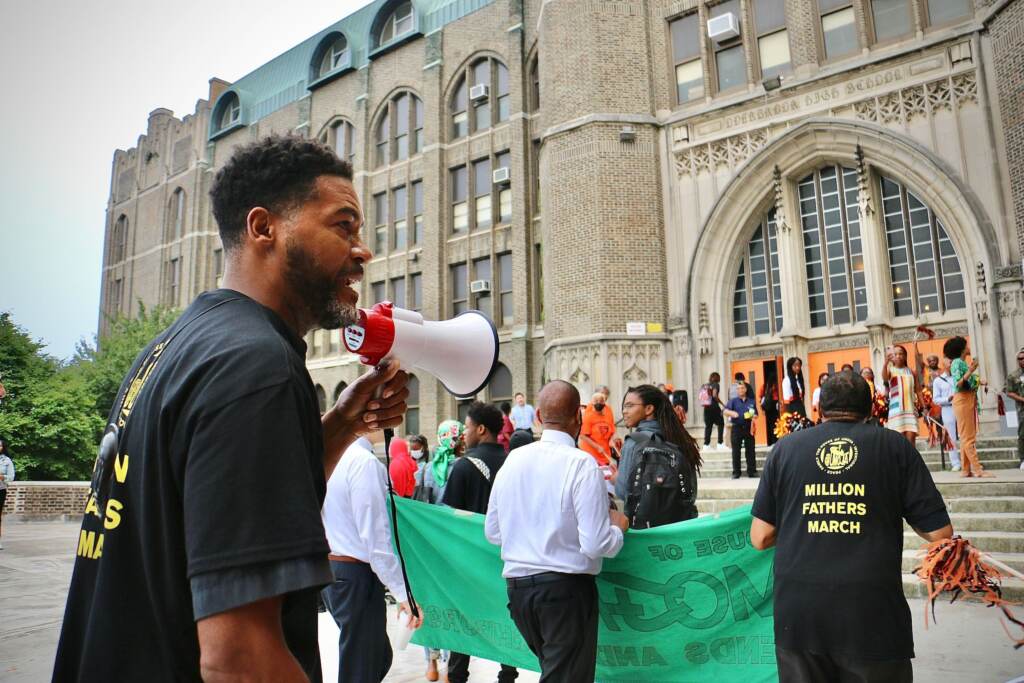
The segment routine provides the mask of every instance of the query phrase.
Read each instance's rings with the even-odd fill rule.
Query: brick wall
[[[15,482],[9,486],[3,517],[8,520],[30,521],[39,520],[72,520],[80,518],[84,510],[89,490],[89,482]]]
[[[1012,2],[991,22],[990,29],[995,65],[997,88],[996,94],[1003,123],[1006,154],[1008,160],[1011,195],[1010,201],[1014,207],[1017,237],[1021,252],[1024,253],[1024,100],[1021,95],[1024,90],[1024,28],[1024,2]]]

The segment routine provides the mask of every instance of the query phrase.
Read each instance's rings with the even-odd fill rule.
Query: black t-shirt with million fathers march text
[[[130,370],[111,412],[107,438],[117,428],[116,444],[100,451],[91,494],[85,511],[53,677],[53,681],[200,681],[196,620],[272,596],[283,595],[282,621],[286,643],[308,675],[319,681],[315,598],[317,589],[331,580],[320,510],[325,495],[322,434],[315,391],[304,365],[304,344],[275,313],[238,292],[218,290],[200,295],[175,323],[144,350]]]
[[[937,530],[950,523],[945,504],[921,456],[900,434],[874,425],[831,421],[781,438],[767,460],[753,504],[751,515],[777,527],[774,573],[775,644],[782,649],[845,657],[853,661],[906,659],[914,657],[911,616],[902,589],[903,520],[925,533]]]

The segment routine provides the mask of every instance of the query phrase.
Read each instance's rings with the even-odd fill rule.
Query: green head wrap
[[[434,479],[438,486],[445,487],[450,472],[451,464],[455,457],[456,449],[463,437],[464,427],[463,423],[455,420],[446,420],[439,425],[437,433],[438,444],[432,464]]]

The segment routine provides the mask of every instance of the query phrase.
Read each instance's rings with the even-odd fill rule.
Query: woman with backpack
[[[625,511],[632,528],[647,528],[694,518],[698,515],[695,504],[697,492],[697,478],[702,462],[697,444],[681,424],[667,396],[654,385],[642,385],[627,390],[622,407],[623,423],[634,430],[625,440],[615,487],[615,494],[626,502]],[[638,479],[642,481],[660,479],[665,485],[636,487]]]
[[[724,431],[724,419],[722,413],[723,402],[720,397],[720,375],[716,372],[712,372],[709,377],[709,381],[700,387],[698,396],[699,402],[703,408],[705,429],[704,436],[704,450],[711,450],[711,436],[713,427],[717,425],[718,431],[717,450],[725,450],[723,435]]]
[[[805,405],[805,385],[802,370],[802,360],[796,357],[790,357],[786,363],[786,373],[782,383],[783,404],[785,412],[796,413],[804,417],[808,417]]]

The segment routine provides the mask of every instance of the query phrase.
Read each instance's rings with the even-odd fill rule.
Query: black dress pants
[[[741,473],[741,449],[745,448],[745,456],[747,468],[747,473],[750,477],[756,475],[755,442],[754,438],[750,433],[749,424],[745,426],[738,425],[734,423],[732,427],[731,434],[733,476],[738,477]]]
[[[510,615],[530,649],[541,662],[541,683],[590,683],[595,679],[598,627],[598,598],[595,577],[588,575],[576,575],[543,573],[528,577],[507,580]]]
[[[718,431],[718,439],[717,443],[721,444],[723,442],[724,420],[721,408],[716,404],[704,407],[704,421],[705,425],[704,438],[705,447],[711,444],[712,428],[717,425]]]
[[[386,629],[386,605],[383,586],[368,564],[335,561],[330,562],[335,581],[323,589],[322,594],[325,603],[340,628],[338,678],[339,683],[381,683],[391,666],[393,653]]]
[[[470,655],[451,651],[449,657],[447,671],[447,679],[449,683],[466,683],[469,679],[469,673]],[[501,668],[497,679],[499,683],[510,683],[518,678],[518,669],[504,664],[500,664]]]
[[[818,654],[807,651],[786,650],[776,646],[776,655],[780,683],[913,683],[913,669],[910,659],[883,661],[854,661],[839,657]]]
[[[766,437],[768,446],[774,445],[778,439],[775,433],[775,429],[779,414],[777,411],[771,411],[765,410],[764,414],[765,416],[767,432]]]

